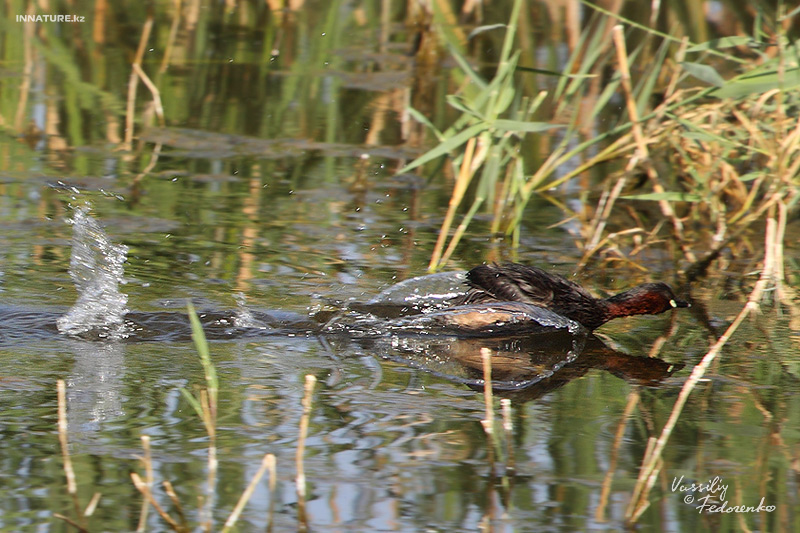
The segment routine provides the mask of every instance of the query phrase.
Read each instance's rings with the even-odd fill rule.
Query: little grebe
[[[674,308],[689,307],[689,303],[678,299],[667,284],[660,282],[643,284],[621,293],[605,299],[595,298],[581,286],[558,275],[551,274],[539,268],[513,263],[481,265],[469,271],[466,275],[470,290],[456,303],[460,305],[497,302],[520,302],[547,309],[575,321],[592,330],[615,318],[641,314],[658,314]]]

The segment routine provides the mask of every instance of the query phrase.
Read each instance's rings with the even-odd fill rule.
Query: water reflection
[[[448,164],[429,181],[418,176],[391,179],[392,172],[429,140],[422,125],[408,118],[408,102],[443,128],[453,118],[443,96],[464,85],[440,68],[442,52],[424,16],[409,29],[399,2],[319,2],[297,12],[266,9],[264,2],[183,2],[155,1],[155,28],[142,65],[161,91],[168,128],[148,128],[151,95],[141,87],[135,105],[133,152],[111,151],[121,143],[130,60],[148,10],[138,3],[109,10],[78,1],[72,8],[87,16],[87,24],[7,24],[0,88],[4,121],[29,144],[3,138],[0,251],[0,431],[2,435],[0,529],[47,529],[53,510],[68,510],[54,432],[53,381],[68,379],[71,422],[82,489],[104,492],[93,527],[119,531],[135,529],[140,497],[129,485],[142,431],[153,436],[157,477],[174,481],[186,503],[195,501],[203,469],[204,435],[176,388],[202,382],[181,302],[190,297],[199,303],[224,385],[220,435],[224,453],[218,517],[231,508],[264,451],[280,455],[276,530],[296,530],[293,457],[303,374],[317,373],[319,380],[308,458],[311,526],[316,529],[416,531],[619,529],[643,450],[672,403],[671,361],[691,361],[741,306],[735,291],[714,291],[721,278],[735,279],[735,267],[698,290],[698,299],[712,302],[704,319],[681,317],[671,338],[660,320],[613,324],[610,330],[630,356],[581,336],[477,339],[446,335],[336,335],[322,332],[324,312],[362,311],[350,301],[424,269],[451,185]],[[739,345],[732,344],[706,389],[690,399],[663,470],[701,477],[723,473],[749,501],[766,492],[770,504],[780,499],[782,517],[700,517],[671,493],[655,499],[646,527],[656,530],[792,529],[797,415],[796,328],[756,324]],[[128,338],[114,344],[85,331],[87,341],[58,334],[56,321],[74,301],[66,276],[69,238],[59,222],[78,190],[46,185],[59,179],[96,196],[96,209],[130,248]],[[594,181],[587,177],[544,200],[533,199],[520,235],[520,258],[542,265],[574,265],[579,259],[571,242],[583,218],[590,219]],[[516,400],[513,491],[500,490],[486,467],[486,439],[482,429],[480,349],[493,350],[495,385]],[[672,268],[669,254],[651,246],[651,254],[632,255],[648,274],[618,264],[592,272],[593,287],[619,287]],[[521,65],[562,65],[561,46],[539,42],[546,3],[529,5]],[[508,246],[486,238],[480,228],[452,258],[458,268],[512,257]],[[493,71],[501,31],[487,31],[468,41],[481,68]],[[527,173],[537,169],[559,138],[527,138],[522,145]],[[242,520],[242,529],[261,530],[270,493],[261,485]],[[604,470],[614,476],[606,522],[592,521]],[[616,454],[608,430],[618,418],[631,421]],[[645,384],[637,408],[623,409],[630,384]],[[487,24],[507,22],[507,2],[486,10]],[[608,77],[597,76],[582,108],[591,108]],[[549,80],[525,74],[518,79],[535,95]],[[232,291],[247,292],[251,307],[239,309],[229,301]],[[303,311],[315,292],[324,300],[312,317]],[[570,3],[571,48],[581,23]],[[553,32],[560,28],[560,10],[552,9]],[[629,218],[618,218],[613,227],[628,230]],[[589,112],[583,129],[597,134]],[[164,529],[151,513],[150,530]],[[581,214],[564,224],[565,212]],[[447,31],[470,31],[454,23]]]
[[[358,353],[403,363],[455,382],[481,388],[483,383],[481,349],[488,349],[492,352],[493,384],[495,389],[505,391],[528,391],[531,399],[539,396],[530,392],[535,384],[546,382],[536,390],[550,391],[554,382],[564,383],[581,376],[592,368],[607,370],[626,380],[639,383],[654,384],[683,366],[668,364],[658,359],[627,355],[609,348],[598,338],[584,331],[576,333],[567,330],[530,332],[524,335],[481,337],[463,337],[432,330],[403,328],[373,316],[362,316],[362,322],[350,317],[350,323],[359,324],[351,331],[340,328],[333,332],[326,329],[330,325],[300,314],[280,311],[248,311],[243,320],[240,310],[199,312],[207,337],[212,340],[258,340],[273,337],[301,337],[315,340],[334,357],[346,358]],[[187,314],[179,312],[129,312],[124,320],[125,335],[112,342],[106,341],[106,328],[78,333],[86,341],[70,340],[84,347],[76,352],[97,358],[99,368],[87,363],[86,368],[96,372],[122,362],[120,342],[188,342],[191,338],[191,328]],[[54,322],[59,315],[39,311],[5,307],[0,310],[1,341],[4,345],[34,338],[51,339],[58,334]],[[98,383],[107,383],[108,379],[100,371]],[[78,366],[86,357],[82,356],[75,361]]]
[[[71,354],[73,361],[71,370],[65,381],[67,386],[67,399],[70,410],[70,423],[74,434],[81,440],[90,439],[89,435],[103,427],[103,423],[125,415],[123,407],[124,402],[123,393],[127,369],[125,357],[125,346],[117,342],[91,342],[71,339],[67,340],[63,354]]]
[[[591,370],[604,370],[633,384],[655,386],[682,368],[683,364],[671,364],[660,359],[629,355],[611,349],[593,335],[576,336],[566,333],[552,334],[522,337],[475,338],[408,336],[398,336],[354,339],[341,336],[326,340],[337,353],[368,353],[380,358],[420,369],[453,382],[464,384],[475,390],[482,390],[484,386],[484,372],[481,354],[487,348],[491,353],[492,388],[502,396],[519,401],[534,400],[583,376]]]

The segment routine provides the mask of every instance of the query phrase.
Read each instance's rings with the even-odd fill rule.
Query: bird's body
[[[583,287],[558,275],[552,274],[541,269],[516,263],[486,264],[475,267],[466,274],[469,291],[457,301],[456,305],[480,304],[495,302],[519,302],[547,309],[575,321],[592,330],[614,318],[640,314],[658,314],[673,308],[688,307],[688,303],[678,299],[667,284],[660,282],[643,284],[609,298],[595,298]]]

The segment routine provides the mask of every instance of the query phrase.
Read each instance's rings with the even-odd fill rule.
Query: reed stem
[[[64,380],[57,380],[57,387],[58,411],[58,432],[63,461],[63,468],[67,483],[67,490],[72,500],[74,509],[77,519],[76,525],[83,531],[87,531],[87,524],[84,515],[81,510],[77,492],[77,484],[69,450],[67,413],[66,398],[66,386]]]
[[[303,411],[300,422],[298,443],[296,453],[296,469],[297,473],[296,482],[296,490],[298,502],[298,529],[301,531],[308,531],[308,526],[305,506],[306,494],[306,479],[303,460],[311,410],[312,406],[313,392],[316,382],[316,377],[310,374],[305,377],[305,390],[302,402]]]
[[[268,453],[263,458],[259,469],[245,490],[240,497],[234,509],[223,527],[222,532],[226,533],[234,526],[242,511],[252,495],[257,485],[264,473],[268,470],[274,470],[275,456]],[[274,497],[271,493],[271,498]]]

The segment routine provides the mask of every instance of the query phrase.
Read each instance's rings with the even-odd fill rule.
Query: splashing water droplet
[[[252,314],[248,308],[246,302],[246,297],[244,293],[239,292],[234,294],[233,297],[237,304],[237,309],[234,318],[234,326],[244,328],[251,327],[257,327],[258,325]]]
[[[117,338],[125,336],[124,318],[127,311],[127,295],[119,291],[119,284],[124,283],[124,264],[127,258],[128,247],[113,243],[96,220],[89,215],[89,208],[75,208],[73,217],[70,221],[73,226],[72,251],[69,272],[79,295],[72,308],[56,321],[60,333],[76,335],[95,330],[99,336]]]

